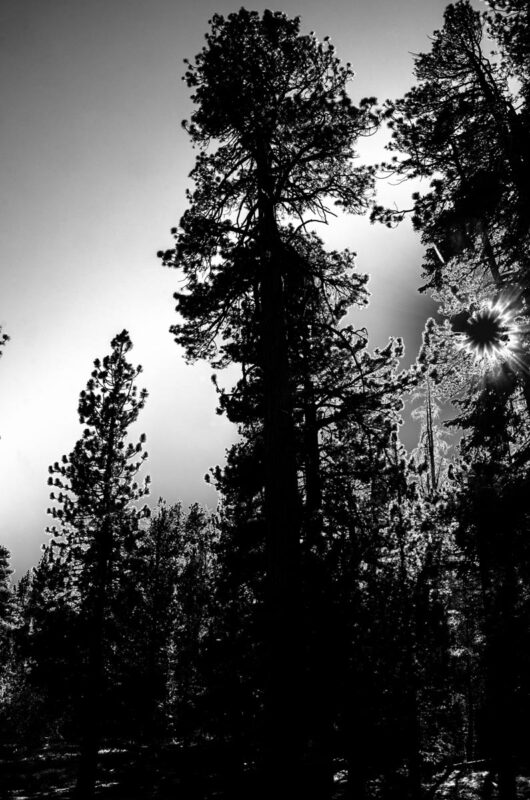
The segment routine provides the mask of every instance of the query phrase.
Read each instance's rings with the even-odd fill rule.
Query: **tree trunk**
[[[262,314],[260,337],[262,346],[265,496],[264,507],[266,538],[267,589],[266,598],[268,669],[268,684],[265,691],[265,785],[270,797],[296,796],[300,787],[303,740],[301,689],[302,678],[300,592],[300,522],[296,457],[285,318],[283,271],[283,255],[274,215],[271,184],[266,154],[262,147],[258,161],[259,199],[259,220],[260,294]]]
[[[307,785],[307,796],[325,800],[332,796],[334,775],[332,737],[335,706],[333,691],[333,672],[336,668],[336,639],[334,634],[330,577],[325,560],[322,537],[322,492],[320,468],[320,454],[315,399],[308,361],[305,366],[304,393],[305,527],[305,556],[304,573],[307,603],[308,662],[306,696],[311,699],[310,714],[307,720],[307,733],[311,743],[308,754]]]
[[[108,563],[102,551],[100,559],[93,612],[91,622],[87,670],[86,689],[81,718],[81,722],[83,726],[81,742],[79,770],[76,788],[76,796],[82,800],[89,800],[94,797],[97,773],[98,752],[100,736],[102,707],[101,696],[103,685],[103,676],[104,660],[103,656],[107,571]],[[103,551],[106,547],[101,541],[100,545]],[[102,530],[102,539],[107,538]]]
[[[79,771],[76,792],[77,796],[83,800],[90,800],[94,796],[97,774],[97,765],[101,728],[101,719],[103,711],[102,696],[104,681],[105,614],[108,601],[108,591],[113,544],[113,525],[111,515],[111,479],[114,460],[114,442],[116,419],[112,418],[106,450],[104,485],[103,513],[100,520],[101,524],[94,543],[96,563],[95,568],[93,592],[93,607],[90,620],[91,626],[89,642],[85,704],[82,716],[82,723],[84,727],[82,734]],[[115,388],[115,394],[120,390]]]
[[[512,560],[510,521],[503,518],[502,510],[499,506],[500,498],[496,498],[494,509],[486,501],[478,533],[478,554],[484,602],[486,649],[485,659],[486,685],[486,707],[487,723],[486,730],[488,753],[493,769],[498,774],[499,790],[499,800],[516,800],[516,778],[514,758],[514,678],[515,640],[514,623],[516,586]]]

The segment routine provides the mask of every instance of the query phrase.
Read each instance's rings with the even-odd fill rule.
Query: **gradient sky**
[[[0,542],[11,550],[17,578],[39,558],[40,544],[46,540],[47,466],[72,449],[81,432],[76,412],[78,396],[89,376],[93,359],[109,352],[111,337],[126,327],[135,345],[131,360],[144,366],[143,382],[151,394],[137,427],[147,434],[153,503],[162,494],[168,501],[201,502],[215,508],[215,492],[202,481],[210,466],[221,462],[234,433],[231,425],[215,414],[216,399],[208,364],[186,365],[167,328],[175,321],[173,294],[178,285],[178,273],[161,268],[155,252],[171,243],[169,231],[185,209],[184,188],[195,156],[179,123],[192,112],[181,61],[200,51],[211,14],[236,10],[240,5],[211,0],[2,0],[0,7],[1,158],[0,265],[0,323],[11,338],[0,364]],[[357,74],[349,89],[354,100],[373,94],[381,100],[402,94],[411,83],[412,53],[428,49],[428,35],[441,24],[445,0],[285,0],[280,7],[290,15],[301,14],[303,31],[314,30],[320,39],[329,34],[342,60],[351,62]],[[408,360],[415,356],[424,322],[433,307],[417,293],[422,248],[406,224],[395,232],[369,225],[367,220],[346,216],[321,233],[330,246],[357,250],[359,271],[371,273],[371,307],[354,319],[369,328],[372,346],[384,344],[390,334],[405,336]],[[372,159],[380,144],[368,139],[360,149]]]

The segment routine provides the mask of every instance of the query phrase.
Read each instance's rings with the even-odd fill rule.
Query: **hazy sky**
[[[79,392],[86,384],[94,358],[107,354],[112,336],[127,327],[135,346],[131,358],[145,367],[142,383],[151,393],[137,429],[147,433],[153,503],[161,494],[169,501],[200,501],[215,507],[215,492],[202,479],[210,466],[221,462],[233,434],[232,426],[214,413],[216,402],[209,365],[187,366],[167,329],[175,320],[172,292],[178,287],[178,273],[161,268],[155,252],[171,243],[169,231],[184,210],[184,187],[195,156],[179,123],[192,112],[181,62],[200,51],[211,14],[236,10],[240,5],[211,0],[2,0],[0,7],[1,158],[0,269],[0,323],[11,338],[0,364],[0,542],[11,550],[18,577],[39,558],[39,545],[46,540],[47,466],[72,448],[81,433],[76,411]],[[331,37],[342,60],[351,61],[358,76],[349,88],[354,101],[371,94],[381,99],[401,95],[411,83],[412,53],[428,49],[428,35],[441,24],[445,0],[286,0],[279,7],[290,15],[301,14],[303,30]],[[359,271],[371,273],[371,308],[355,319],[369,327],[372,345],[383,344],[390,334],[405,336],[409,359],[413,357],[430,304],[417,296],[421,248],[407,226],[394,231],[372,226],[365,220],[347,216],[322,234],[330,246],[357,250]],[[361,150],[372,158],[376,142],[365,142]],[[251,4],[260,12],[268,5]]]

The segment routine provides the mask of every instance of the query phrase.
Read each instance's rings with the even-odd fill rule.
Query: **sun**
[[[524,363],[522,356],[521,331],[516,318],[516,313],[512,303],[496,300],[487,302],[467,318],[465,325],[459,336],[460,346],[467,352],[474,356],[475,361],[487,369],[508,362],[515,366],[523,367]]]

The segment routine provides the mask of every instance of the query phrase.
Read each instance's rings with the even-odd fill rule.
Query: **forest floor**
[[[216,796],[211,790],[212,777],[199,769],[197,754],[187,753],[185,759],[180,748],[162,748],[155,758],[151,758],[137,748],[108,747],[99,751],[98,777],[95,796],[107,800],[146,800],[150,798],[173,798],[177,795],[185,800],[200,800]],[[53,746],[34,752],[13,752],[4,754],[4,758],[0,758],[0,800],[50,800],[54,798],[69,800],[73,797],[78,767],[78,751],[74,747],[62,746]]]
[[[99,750],[98,775],[95,797],[107,800],[161,800],[178,797],[184,800],[207,800],[224,795],[220,784],[218,759],[212,759],[210,752],[204,752],[202,748],[186,748],[163,746],[154,757],[147,750],[138,748],[110,747]],[[13,750],[0,754],[0,800],[69,800],[73,799],[79,760],[78,751],[75,747],[54,745],[37,751],[18,752]]]
[[[200,747],[183,749],[177,746],[165,746],[157,752],[156,757],[148,756],[137,748],[108,748],[100,750],[98,779],[95,797],[104,800],[170,800],[212,800],[232,797],[220,778],[219,759]],[[34,752],[17,752],[8,748],[0,752],[0,800],[73,800],[79,753],[71,746],[53,746]],[[483,800],[487,773],[463,768],[441,774],[426,793],[432,800]],[[340,772],[335,776],[336,792],[333,800],[345,798],[346,774]],[[530,800],[530,779],[520,777],[518,781],[518,800]],[[240,794],[250,799],[256,794],[250,776],[247,787],[238,786]],[[493,782],[490,798],[494,800],[497,796],[496,786]],[[374,785],[374,798],[381,793]]]
[[[98,777],[95,794],[96,800],[176,800],[233,800],[234,792],[230,790],[226,776],[228,754],[216,743],[208,746],[182,747],[178,745],[163,745],[154,755],[145,748],[110,747],[99,750]],[[74,747],[53,745],[33,752],[0,751],[0,800],[73,800],[79,761],[78,750]],[[243,781],[239,780],[237,795],[251,800],[259,794],[256,778],[250,771]],[[342,797],[341,787],[337,784],[336,800]]]
[[[448,774],[432,796],[433,800],[481,800],[489,796],[493,800],[498,796],[497,785],[494,780],[491,785],[491,794],[488,794],[487,785],[488,773],[484,771],[467,771],[463,769],[457,769]],[[520,776],[517,780],[517,794],[519,800],[530,800],[530,778]]]

